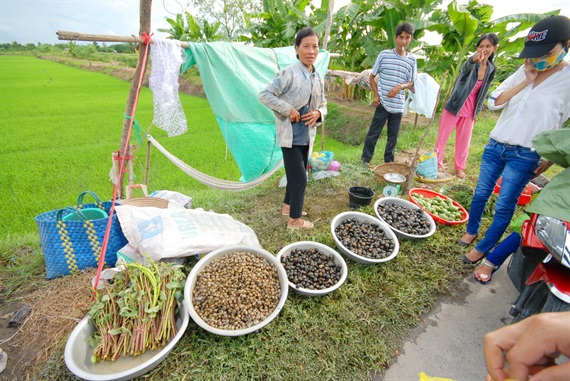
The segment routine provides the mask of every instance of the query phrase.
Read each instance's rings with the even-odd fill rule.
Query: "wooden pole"
[[[325,34],[323,40],[322,49],[327,51],[328,42],[330,34],[330,30],[332,22],[332,18],[334,5],[334,0],[329,0],[329,6],[327,12],[327,16]],[[325,120],[321,124],[321,151],[324,151],[325,143]]]
[[[60,30],[56,32],[59,40],[80,41],[112,42],[121,42],[142,43],[144,40],[138,36],[130,35],[132,36],[118,36],[112,35],[94,34],[90,34],[78,32],[68,31],[62,31]],[[188,42],[181,41],[177,40],[182,48],[188,48],[189,46]],[[329,56],[332,58],[336,58],[340,57],[340,53],[329,52]],[[150,42],[151,44],[154,42],[151,38]]]
[[[133,112],[134,103],[138,93],[138,81],[142,74],[144,76],[143,67],[147,68],[144,61],[145,55],[145,50],[146,46],[141,41],[138,48],[139,60],[132,79],[129,93],[126,105],[125,114],[130,117],[124,119],[122,134],[119,150],[122,158],[126,153],[124,150],[127,143],[127,138],[131,121],[130,118]],[[140,0],[140,26],[139,35],[150,34],[150,25],[152,0]],[[124,178],[118,179],[120,185],[118,198],[120,198],[125,194],[124,189]]]
[[[137,43],[141,44],[144,41],[141,37],[132,35],[130,36],[117,36],[113,35],[91,34],[82,33],[78,32],[64,31],[56,31],[59,40],[84,41],[109,42],[124,42]],[[188,43],[186,42],[179,41],[182,48],[188,48]],[[151,38],[151,43],[153,43]]]
[[[144,181],[145,184],[148,185],[148,181],[150,165],[151,147],[151,143],[149,140],[147,143],[146,162],[145,174]]]
[[[333,10],[334,6],[334,0],[329,0],[329,6],[327,12],[326,26],[325,33],[323,40],[322,48],[323,50],[327,50],[328,43],[332,21]]]

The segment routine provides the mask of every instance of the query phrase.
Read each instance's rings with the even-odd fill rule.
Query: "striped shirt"
[[[405,91],[401,90],[394,98],[387,98],[387,92],[397,85],[409,82],[415,82],[417,75],[417,67],[416,58],[410,53],[403,57],[396,53],[394,49],[381,51],[376,60],[372,70],[373,75],[380,75],[377,79],[378,91],[382,105],[389,113],[403,113],[405,100]]]

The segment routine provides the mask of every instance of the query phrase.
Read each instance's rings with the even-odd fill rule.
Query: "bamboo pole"
[[[144,183],[148,185],[148,181],[150,165],[151,147],[151,142],[147,140],[146,164],[144,182]]]
[[[129,36],[118,36],[112,35],[94,34],[90,34],[78,32],[66,31],[56,31],[59,40],[80,41],[110,42],[124,42],[137,43],[141,44],[144,40],[138,36],[133,35]],[[189,46],[188,42],[181,41],[177,40],[182,48],[188,48]],[[332,58],[336,58],[340,57],[340,53],[329,52],[329,56]],[[154,43],[152,38],[149,43]],[[322,50],[326,50],[324,46]]]
[[[329,0],[329,5],[327,13],[326,25],[325,34],[323,41],[322,49],[326,51],[330,34],[330,30],[332,22],[332,18],[334,5],[334,0]],[[321,151],[324,151],[325,143],[325,122],[323,119],[321,126]]]
[[[326,26],[325,33],[323,40],[323,44],[322,46],[323,50],[327,50],[328,42],[330,34],[330,30],[332,22],[332,18],[334,5],[334,0],[329,0],[329,6],[327,12]]]
[[[125,115],[129,116],[129,118],[124,118],[122,134],[120,145],[121,158],[127,153],[124,150],[127,143],[127,138],[131,121],[130,120],[131,114],[132,116],[135,99],[138,94],[138,84],[139,78],[143,75],[142,71],[145,66],[145,62],[143,62],[145,54],[145,46],[141,40],[138,47],[139,58],[138,63],[133,76],[125,110]],[[146,33],[150,34],[150,25],[152,0],[140,0],[140,26],[139,35],[141,36]],[[120,185],[118,198],[121,198],[124,194],[124,179],[120,177],[119,182]]]
[[[124,42],[137,43],[142,44],[144,40],[141,37],[133,35],[129,36],[101,35],[103,34],[89,34],[77,32],[67,31],[56,31],[59,40],[84,41],[109,42]],[[189,46],[187,42],[179,41],[182,48],[188,48]],[[152,38],[150,43],[153,43]]]
[[[59,40],[80,41],[110,42],[124,42],[137,43],[141,44],[144,40],[138,36],[133,35],[129,36],[118,36],[112,35],[94,34],[80,33],[82,32],[64,31],[58,30],[56,33]],[[181,41],[177,40],[182,48],[188,48],[189,46],[188,42]],[[340,53],[329,52],[329,56],[332,58],[336,58],[340,57]],[[151,38],[150,42],[151,44],[154,42]],[[326,46],[322,48],[326,51]]]

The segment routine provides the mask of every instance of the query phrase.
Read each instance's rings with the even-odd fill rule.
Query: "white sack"
[[[255,233],[250,227],[234,219],[230,215],[204,211],[203,209],[164,209],[149,207],[139,207],[125,205],[116,207],[116,212],[123,232],[130,244],[140,252],[148,255],[155,260],[167,258],[183,257],[208,253],[213,250],[230,245],[249,245],[260,246],[259,242]]]

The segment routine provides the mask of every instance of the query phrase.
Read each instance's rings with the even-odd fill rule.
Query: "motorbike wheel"
[[[522,306],[518,315],[513,318],[512,324],[516,323],[528,317],[542,312],[544,306],[550,294],[550,290],[546,284],[542,282],[536,285]]]
[[[560,299],[551,293],[550,292],[548,296],[547,300],[546,300],[541,312],[561,312],[570,311],[570,304]]]

